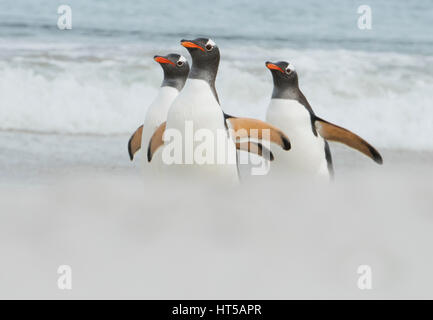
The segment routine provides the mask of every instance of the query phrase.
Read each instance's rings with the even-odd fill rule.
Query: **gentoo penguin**
[[[290,144],[286,135],[278,129],[260,120],[233,117],[224,113],[220,106],[215,84],[220,58],[220,51],[215,42],[207,38],[198,38],[194,40],[181,40],[181,45],[188,50],[192,58],[192,66],[184,88],[175,100],[169,110],[166,124],[161,125],[155,132],[149,144],[148,151],[148,158],[150,162],[154,153],[165,142],[164,149],[171,148],[172,153],[181,155],[180,163],[176,165],[166,165],[179,174],[185,174],[187,178],[210,178],[216,180],[235,183],[239,180],[236,160],[236,141],[230,133],[235,130],[238,134],[241,128],[245,134],[236,135],[237,138],[248,138],[252,129],[259,129],[259,136],[262,128],[271,131],[270,140],[278,144],[285,150],[290,150]],[[203,151],[203,142],[192,138],[204,133],[203,129],[211,133],[214,139]],[[179,144],[175,145],[167,141],[167,136],[163,139],[164,131],[167,135],[170,132],[179,133],[182,138]],[[204,163],[197,160],[196,155],[197,149],[208,160]],[[191,134],[186,135],[189,129]],[[221,132],[224,133],[221,140]],[[193,151],[188,153],[188,149]]]
[[[144,122],[134,133],[129,140],[128,145],[128,150],[131,161],[132,161],[136,152],[141,148],[142,142],[147,146],[153,133],[162,123],[166,121],[169,108],[184,86],[190,69],[186,58],[178,54],[172,53],[166,56],[154,55],[154,59],[162,67],[164,75],[158,94],[155,99],[149,107],[146,114]]]
[[[298,86],[298,76],[293,65],[283,61],[274,63],[266,61],[266,67],[271,71],[273,79],[273,87],[272,98],[267,111],[266,120],[282,130],[290,137],[292,145],[291,151],[287,153],[280,153],[276,150],[274,162],[270,165],[270,175],[286,173],[293,174],[323,176],[329,178],[333,177],[333,170],[332,159],[328,141],[333,141],[343,143],[359,151],[372,159],[378,164],[382,164],[382,158],[378,151],[360,137],[346,129],[335,125],[316,116],[312,108]]]

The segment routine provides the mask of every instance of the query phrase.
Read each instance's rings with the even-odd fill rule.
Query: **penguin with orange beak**
[[[155,55],[154,59],[162,68],[164,76],[158,94],[146,112],[144,123],[137,129],[128,141],[128,151],[131,161],[132,161],[136,152],[141,148],[142,142],[146,147],[153,133],[162,123],[166,121],[169,108],[184,86],[189,73],[189,64],[185,57],[174,53],[164,56]]]
[[[360,137],[348,130],[333,124],[318,117],[314,112],[308,101],[300,89],[298,83],[298,75],[293,65],[284,61],[278,62],[266,62],[265,64],[272,74],[273,88],[271,100],[267,111],[266,120],[270,123],[280,128],[291,138],[292,146],[290,153],[282,153],[278,150],[274,150],[276,160],[270,165],[270,175],[275,175],[279,177],[286,175],[320,176],[329,179],[333,174],[333,167],[331,153],[328,141],[340,142],[363,153],[377,163],[382,165],[382,157],[376,149]]]
[[[215,137],[222,131],[227,131],[223,143],[214,143],[210,149],[203,152],[213,158],[208,163],[198,163],[195,158],[188,157],[184,151],[183,145],[174,146],[174,153],[182,154],[182,165],[171,165],[177,173],[184,173],[188,177],[213,177],[217,180],[237,183],[239,179],[236,158],[236,150],[239,140],[243,138],[248,139],[251,129],[256,129],[261,133],[264,128],[270,131],[270,140],[286,151],[290,149],[290,143],[288,137],[279,129],[260,120],[235,117],[225,114],[221,108],[217,91],[215,85],[220,59],[220,51],[214,40],[207,38],[198,38],[194,40],[181,40],[181,45],[187,49],[192,59],[192,66],[184,88],[175,100],[169,110],[166,122],[157,129],[152,137],[148,147],[148,161],[152,160],[153,155],[158,148],[164,145],[163,136],[165,131],[177,132],[181,134],[183,143],[188,143],[186,135],[187,127],[193,127],[193,133],[189,136],[195,136],[201,129],[205,129]],[[242,131],[245,135],[234,138],[229,132],[237,132]],[[191,149],[195,150],[202,145],[193,140]],[[221,158],[227,159],[234,154],[235,161],[220,162]],[[247,144],[247,152],[252,144]],[[260,150],[254,153],[261,154]],[[260,148],[261,144],[255,144]]]

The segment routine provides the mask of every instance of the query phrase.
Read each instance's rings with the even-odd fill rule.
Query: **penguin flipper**
[[[128,151],[131,162],[132,161],[136,152],[141,148],[142,137],[143,125],[142,125],[133,133],[128,142]]]
[[[164,144],[163,137],[166,127],[166,122],[163,122],[155,131],[152,136],[149,142],[147,153],[147,156],[148,162],[151,162],[152,158],[154,154],[157,150],[160,147]]]
[[[268,123],[260,120],[248,118],[231,118],[226,118],[226,121],[230,123],[231,128],[234,132],[235,139],[250,138],[250,137],[261,140],[263,139],[263,129],[269,130],[270,134],[270,141],[275,143],[282,147],[285,151],[290,150],[291,146],[290,142],[288,138],[282,131]],[[257,133],[257,136],[252,135]]]
[[[314,124],[315,128],[323,138],[330,141],[339,142],[359,151],[360,152],[369,157],[378,164],[382,164],[383,160],[379,152],[372,146],[367,142],[357,135],[348,130],[328,122],[322,119],[316,117]]]
[[[225,121],[226,120],[232,118],[237,118],[224,112],[223,113]]]
[[[236,149],[239,150],[247,151],[247,152],[255,154],[264,158],[269,161],[273,161],[274,160],[274,156],[272,152],[268,149],[264,147],[261,143],[249,141],[245,141],[247,142],[236,142]]]
[[[273,161],[274,157],[271,151],[264,147],[261,143],[248,141],[247,143],[243,142],[237,142],[235,147],[239,150],[243,150],[252,153],[256,154],[265,158],[266,160]],[[160,147],[164,144],[163,137],[165,130],[166,126],[166,122],[164,122],[156,129],[151,138],[149,143],[148,150],[147,154],[148,162],[151,162],[153,156],[156,151]]]

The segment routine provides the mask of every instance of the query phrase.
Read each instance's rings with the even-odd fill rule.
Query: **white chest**
[[[188,79],[184,88],[177,98],[175,100],[169,111],[167,125],[168,128],[176,128],[180,129],[185,127],[185,121],[192,121],[195,129],[206,128],[210,130],[225,129],[225,122],[222,110],[215,97],[208,83],[202,80],[196,79]]]
[[[271,170],[273,165],[287,171],[304,171],[316,173],[327,173],[327,163],[325,155],[325,142],[320,136],[313,133],[310,114],[306,108],[296,100],[280,99],[272,99],[267,112],[266,120],[270,123],[281,129],[290,139],[292,148],[289,152],[281,152],[275,149],[275,163],[271,165]]]
[[[147,160],[147,150],[149,142],[152,136],[155,131],[161,124],[167,120],[168,111],[179,92],[176,88],[166,86],[160,88],[156,97],[148,108],[145,117],[143,124],[142,140],[141,145],[141,149],[139,152],[140,156],[137,155],[136,157],[142,159],[143,168],[149,168],[151,167],[156,168],[160,162],[160,155],[158,154],[154,156],[153,160],[149,163]]]
[[[304,138],[314,134],[311,129],[311,119],[310,114],[306,108],[296,100],[278,99],[272,99],[268,109],[266,119],[270,122],[278,127],[286,133],[293,141],[293,138]]]
[[[168,163],[185,164],[189,166],[182,166],[176,165],[170,167],[178,174],[185,174],[191,179],[196,176],[201,178],[211,176],[215,179],[237,183],[236,149],[232,140],[228,138],[223,112],[208,83],[202,80],[188,79],[185,87],[173,103],[168,113],[165,137],[165,144],[163,156],[173,153],[179,155],[180,163],[173,160]]]
[[[160,88],[157,96],[147,110],[144,122],[142,140],[147,142],[150,138],[154,131],[158,128],[160,124],[167,120],[168,111],[176,97],[178,96],[179,92],[176,88],[166,86]]]

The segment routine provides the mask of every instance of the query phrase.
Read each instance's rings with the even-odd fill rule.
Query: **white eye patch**
[[[289,63],[288,68],[287,66],[286,70],[289,70],[293,72],[294,70],[295,72],[295,68],[293,64]]]
[[[180,56],[179,60],[178,61],[178,62],[182,62],[185,63],[187,61],[185,57],[184,56]]]
[[[212,39],[208,39],[208,42],[205,44],[208,45],[215,46],[216,45],[214,41]]]

